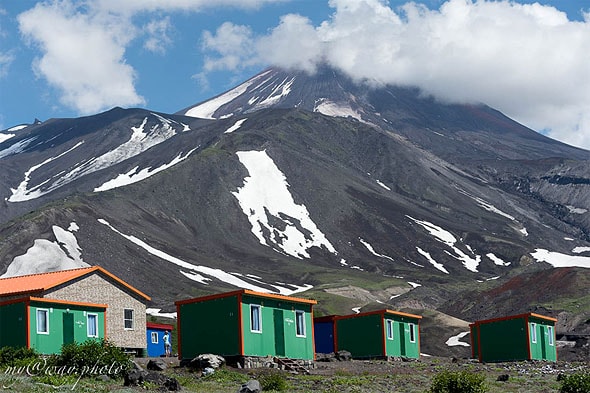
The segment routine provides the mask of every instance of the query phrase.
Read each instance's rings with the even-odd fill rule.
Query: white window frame
[[[537,334],[536,323],[530,323],[530,329],[531,341],[534,345],[535,344],[537,343]]]
[[[40,308],[36,309],[36,328],[37,334],[44,334],[49,335],[50,333],[49,318],[49,309],[43,309]],[[39,315],[44,315],[45,321],[45,330],[40,330],[40,320]]]
[[[547,326],[548,338],[548,342],[550,346],[554,346],[554,331],[553,326]]]
[[[386,319],[386,336],[388,340],[394,340],[394,321],[390,319]]]
[[[296,333],[296,337],[306,337],[306,330],[305,315],[305,311],[299,310],[295,310],[295,315]],[[301,331],[302,333],[299,332]]]
[[[124,330],[134,330],[134,309],[126,308],[124,308],[123,322]],[[126,313],[127,311],[131,311],[131,318],[126,318]],[[130,321],[131,327],[127,327],[127,322]]]
[[[157,344],[159,343],[159,339],[158,332],[151,332],[151,343],[153,344]]]
[[[416,341],[416,325],[413,323],[409,323],[410,335],[410,341],[411,343],[415,343]]]
[[[88,313],[86,314],[87,322],[87,337],[92,337],[97,338],[99,337],[98,324],[98,314],[96,313]],[[94,317],[94,329],[95,333],[93,336],[90,332],[90,328],[91,324],[90,317]]]
[[[262,333],[262,306],[257,304],[250,304],[250,331],[254,333]],[[257,324],[259,329],[255,329],[255,324]],[[257,310],[256,315],[254,310]],[[255,322],[254,320],[256,317],[256,323]]]

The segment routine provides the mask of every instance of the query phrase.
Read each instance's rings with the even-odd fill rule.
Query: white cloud
[[[447,0],[438,10],[430,10],[424,5],[409,3],[394,10],[381,0],[330,0],[329,4],[336,10],[329,19],[314,27],[305,17],[294,15],[284,16],[276,28],[261,36],[254,35],[248,26],[232,26],[232,30],[248,32],[238,40],[228,40],[221,49],[213,45],[204,45],[208,58],[205,70],[226,69],[231,70],[254,64],[269,64],[313,70],[319,62],[325,62],[344,71],[356,79],[421,87],[425,92],[441,99],[456,102],[484,102],[532,128],[545,131],[554,138],[576,145],[590,148],[590,67],[590,18],[586,12],[584,21],[570,21],[565,13],[552,7],[538,4],[520,4],[505,0],[496,1],[478,0]],[[207,36],[208,41],[220,43],[227,32],[223,29]]]
[[[172,42],[170,35],[172,27],[169,17],[165,16],[152,20],[140,28],[133,23],[139,14],[145,20],[145,15],[154,12],[196,12],[217,7],[257,8],[269,3],[277,3],[285,0],[166,0],[103,0],[87,1],[65,0],[49,0],[38,3],[32,8],[18,16],[19,30],[32,46],[40,48],[41,54],[34,60],[33,69],[38,77],[44,79],[60,93],[60,103],[83,114],[91,114],[116,106],[133,106],[145,104],[145,100],[136,90],[137,71],[126,61],[125,52],[134,40],[144,37],[144,48],[149,51],[163,54]],[[12,60],[6,53],[0,52],[0,75]]]
[[[266,4],[279,3],[284,2],[289,0],[217,0],[213,1],[209,0],[94,0],[93,6],[96,8],[126,14],[132,14],[140,12],[167,11],[201,11],[208,8],[232,7],[256,9]]]
[[[33,8],[18,16],[20,32],[34,44],[39,46],[43,54],[35,60],[33,67],[36,75],[43,78],[60,92],[62,104],[75,109],[82,114],[90,114],[115,105],[125,106],[143,104],[144,100],[135,90],[134,83],[136,75],[134,69],[125,62],[124,54],[126,46],[136,34],[135,29],[112,15],[84,14],[68,1],[49,3],[39,3]]]
[[[161,54],[166,53],[166,47],[172,43],[172,40],[168,34],[172,27],[169,16],[156,20],[151,21],[143,28],[148,36],[144,44],[144,48],[149,51]]]

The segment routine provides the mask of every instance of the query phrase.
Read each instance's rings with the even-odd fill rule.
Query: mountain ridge
[[[508,308],[493,308],[485,290],[498,288],[521,274],[535,275],[588,264],[590,217],[585,206],[590,206],[588,152],[548,139],[484,105],[445,105],[410,88],[357,86],[337,72],[309,75],[270,68],[226,93],[173,114],[120,108],[79,119],[55,119],[16,131],[15,136],[0,142],[0,161],[6,170],[0,175],[0,189],[4,208],[0,214],[0,257],[3,274],[85,263],[98,264],[153,296],[152,307],[169,311],[174,300],[240,287],[285,294],[306,293],[327,302],[319,312],[350,312],[350,308],[384,306],[414,308],[418,305],[466,319],[480,316],[459,301],[464,297],[477,300],[487,312],[507,312]],[[540,299],[523,295],[534,288],[534,280],[524,280],[519,312],[540,307]],[[351,286],[354,298],[334,294],[333,289]],[[564,294],[556,292],[556,299],[583,295],[580,290]],[[576,267],[575,276],[583,283],[588,271]],[[581,314],[590,316],[590,305],[583,301]],[[360,295],[364,290],[374,294],[367,298]],[[565,308],[551,312],[573,312]]]

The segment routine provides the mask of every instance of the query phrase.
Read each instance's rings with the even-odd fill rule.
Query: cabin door
[[[285,356],[286,351],[285,350],[285,334],[284,321],[283,310],[279,309],[275,309],[273,312],[274,325],[275,341],[275,351],[277,356]]]
[[[540,324],[539,323],[540,331],[540,335],[541,355],[542,359],[545,360],[547,359],[547,347],[546,349],[547,341],[547,327]]]
[[[63,321],[63,344],[69,344],[74,342],[74,314],[70,312],[63,313],[62,323]]]
[[[405,328],[406,324],[404,323],[399,323],[399,330],[400,350],[400,356],[406,356],[406,339]]]

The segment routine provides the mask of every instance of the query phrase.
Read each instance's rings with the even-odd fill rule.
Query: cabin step
[[[278,365],[283,367],[286,370],[296,373],[301,373],[309,375],[310,373],[309,369],[302,365],[299,361],[295,359],[285,358],[275,358],[274,360]]]

